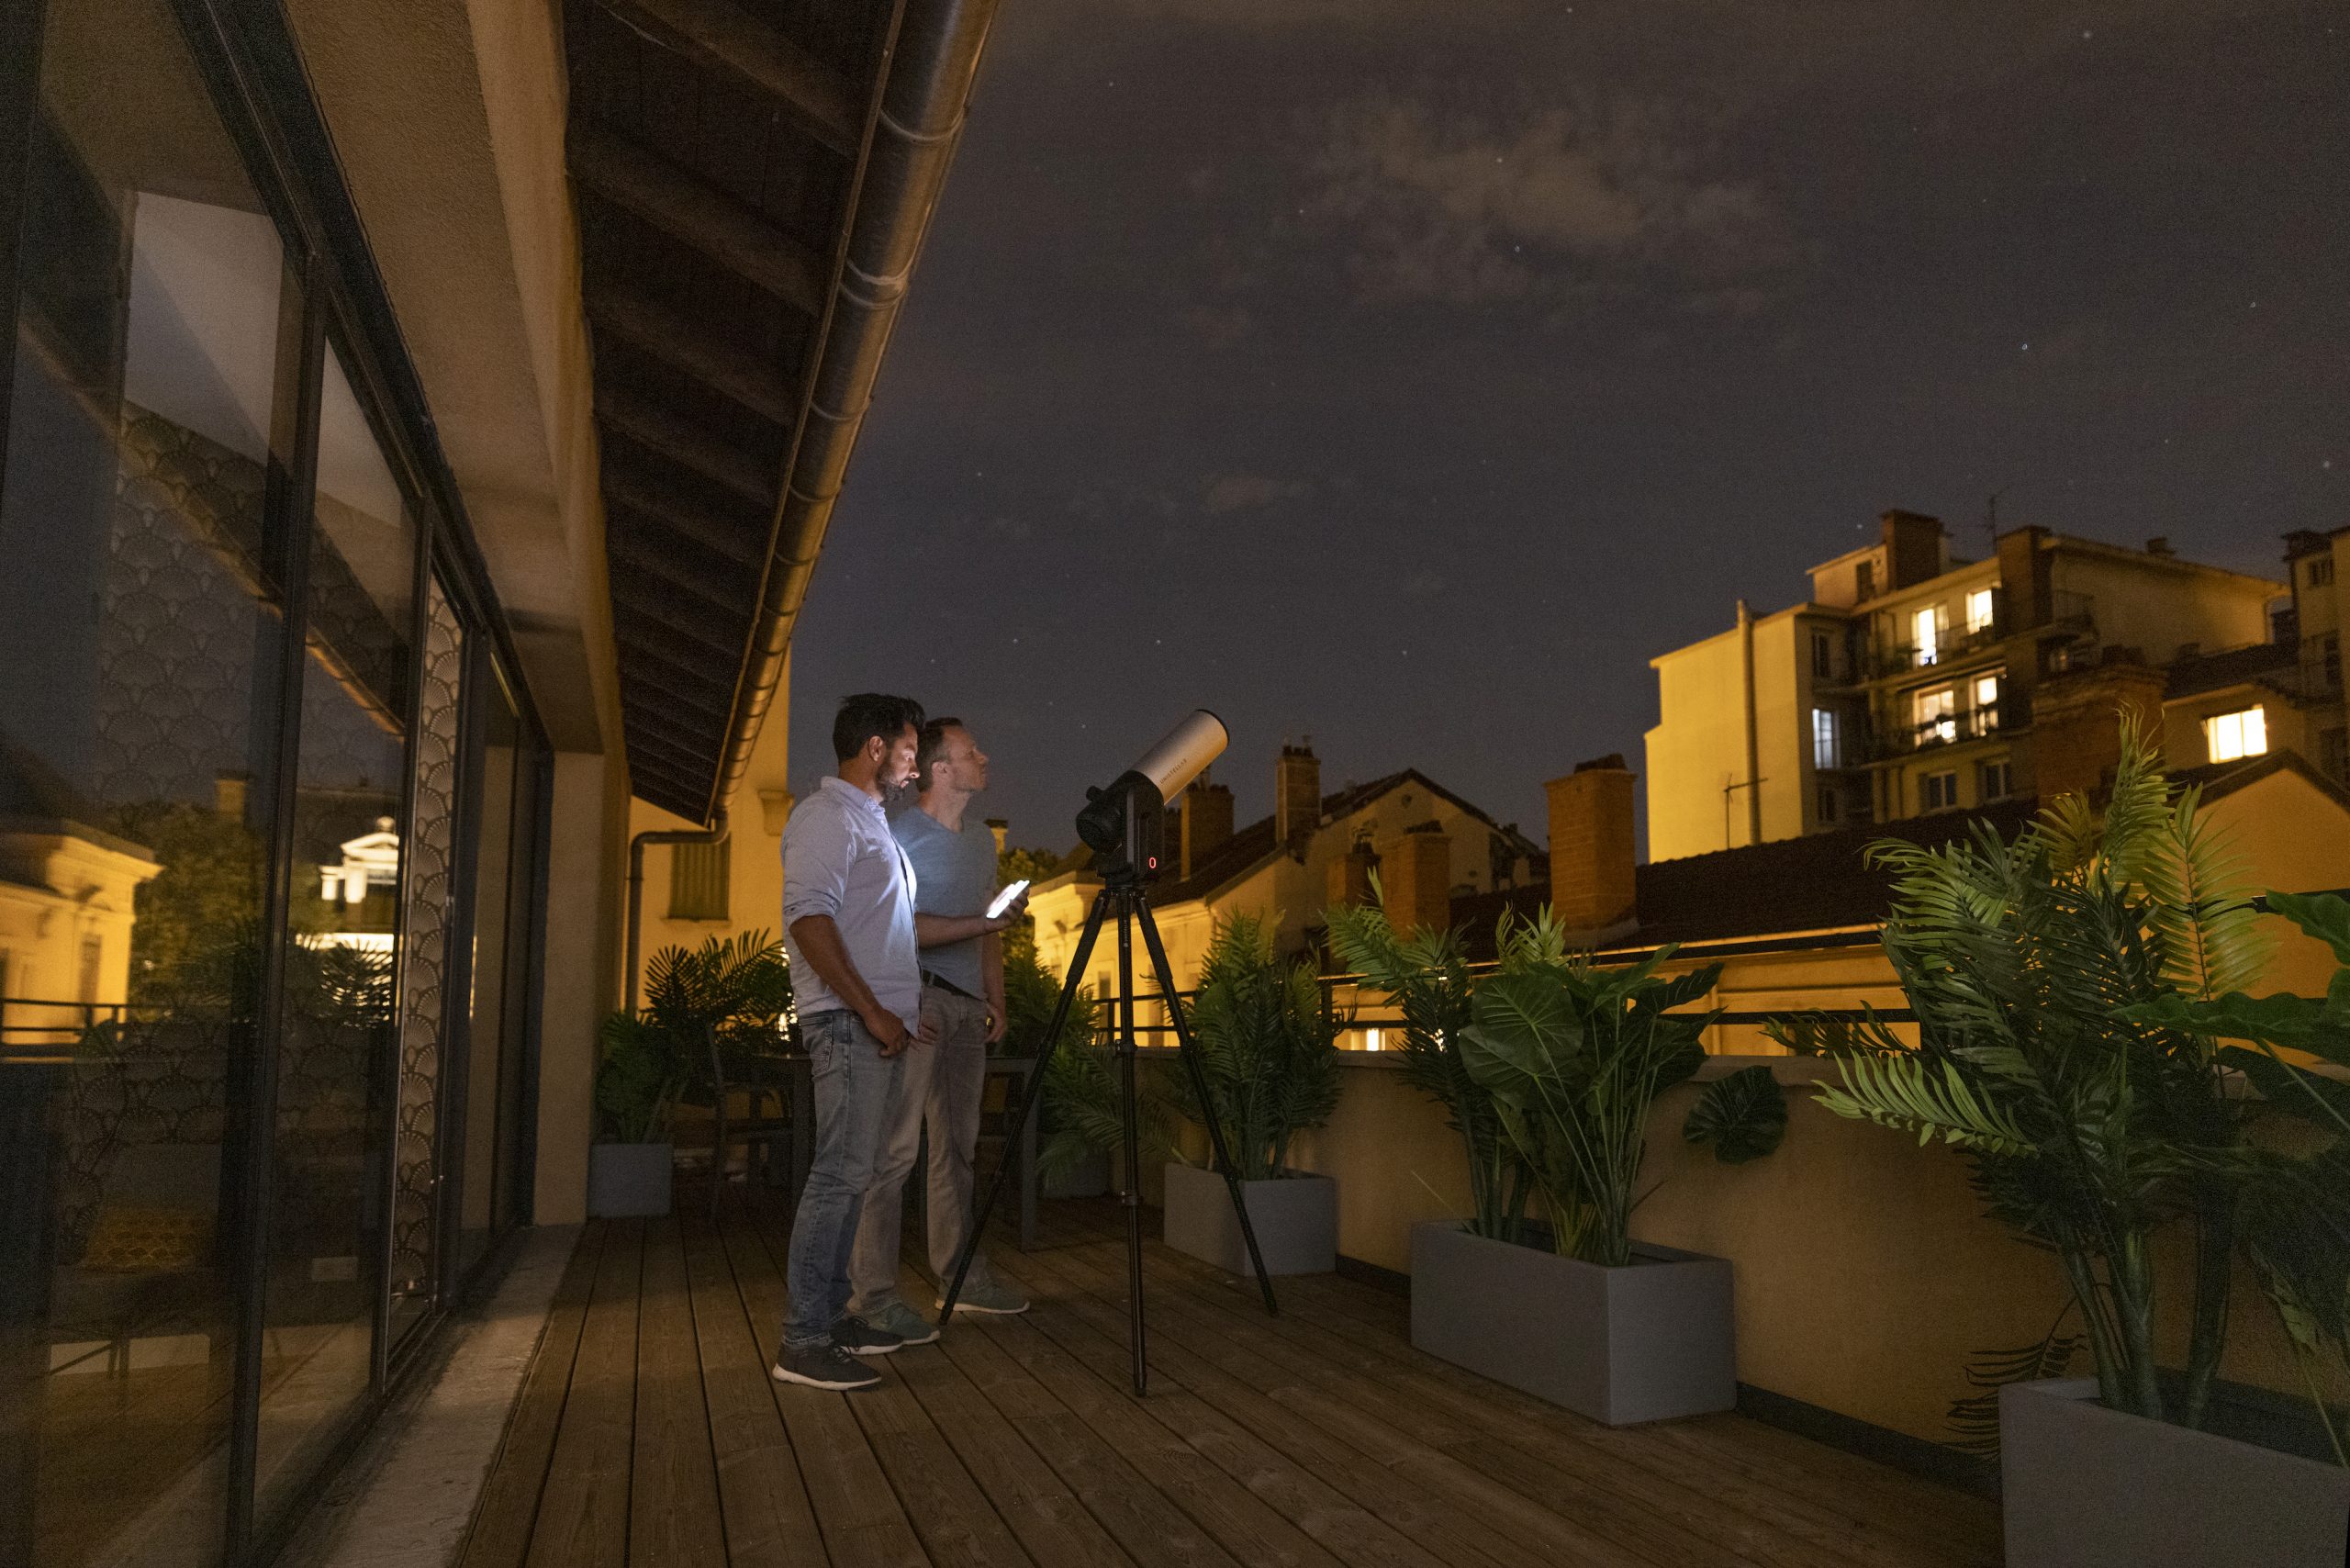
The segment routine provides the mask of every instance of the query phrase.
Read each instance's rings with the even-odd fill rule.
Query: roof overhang
[[[634,793],[692,821],[710,822],[740,778],[779,679],[795,623],[901,303],[957,145],[996,0],[862,0],[822,7],[741,7],[725,0],[583,0],[565,8],[570,84],[568,156],[580,226],[584,299],[590,327],[601,496],[626,748]]]

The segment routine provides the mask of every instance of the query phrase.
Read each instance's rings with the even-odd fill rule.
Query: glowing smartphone
[[[986,911],[986,918],[993,919],[999,916],[1016,901],[1021,894],[1031,885],[1029,879],[1020,879],[1007,886],[1000,891]]]

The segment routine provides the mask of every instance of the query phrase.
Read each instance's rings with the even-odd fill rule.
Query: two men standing
[[[958,721],[926,722],[919,705],[905,698],[864,693],[843,701],[833,733],[839,771],[794,811],[784,836],[783,917],[803,1045],[811,1058],[816,1146],[792,1231],[786,1275],[790,1300],[775,1378],[834,1391],[874,1386],[879,1378],[856,1359],[935,1338],[937,1330],[906,1305],[896,1291],[900,1199],[927,1117],[932,1126],[928,1252],[943,1277],[966,1240],[986,1047],[1002,1030],[1002,931],[1021,915],[1018,906],[991,920],[983,913],[995,886],[992,834],[982,823],[965,829],[963,808],[986,781],[986,758]],[[1027,1305],[991,1281],[977,1257],[957,1309],[1017,1313]],[[891,823],[887,809],[920,773],[923,802]]]

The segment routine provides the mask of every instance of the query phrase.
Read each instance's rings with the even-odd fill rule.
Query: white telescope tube
[[[1216,758],[1228,745],[1228,732],[1221,720],[1211,711],[1201,708],[1183,719],[1136,765],[1133,770],[1149,779],[1158,790],[1162,801],[1172,803],[1178,794]]]

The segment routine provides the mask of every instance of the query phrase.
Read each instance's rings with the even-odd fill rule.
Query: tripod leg
[[[1126,1212],[1129,1271],[1130,1345],[1134,1389],[1138,1397],[1147,1394],[1138,1120],[1136,1081],[1137,1004],[1133,979],[1132,915],[1139,895],[1129,893],[1121,896],[1118,917],[1120,1036],[1117,1047],[1120,1062],[1125,1183],[1124,1201]]]
[[[1177,1037],[1178,1047],[1204,1119],[1217,1166],[1224,1176],[1268,1314],[1278,1316],[1278,1308],[1234,1163],[1214,1111],[1207,1079],[1183,1013],[1159,935],[1147,901],[1137,896],[1138,913],[1146,946]]]
[[[1035,1111],[1049,1065],[1080,989],[1113,896],[1106,889],[1096,896],[1082,933],[1010,1131],[1015,1140]],[[1001,1158],[979,1204],[951,1281],[944,1292],[940,1320],[942,1327],[948,1321],[990,1217],[1012,1168],[1012,1159]]]

